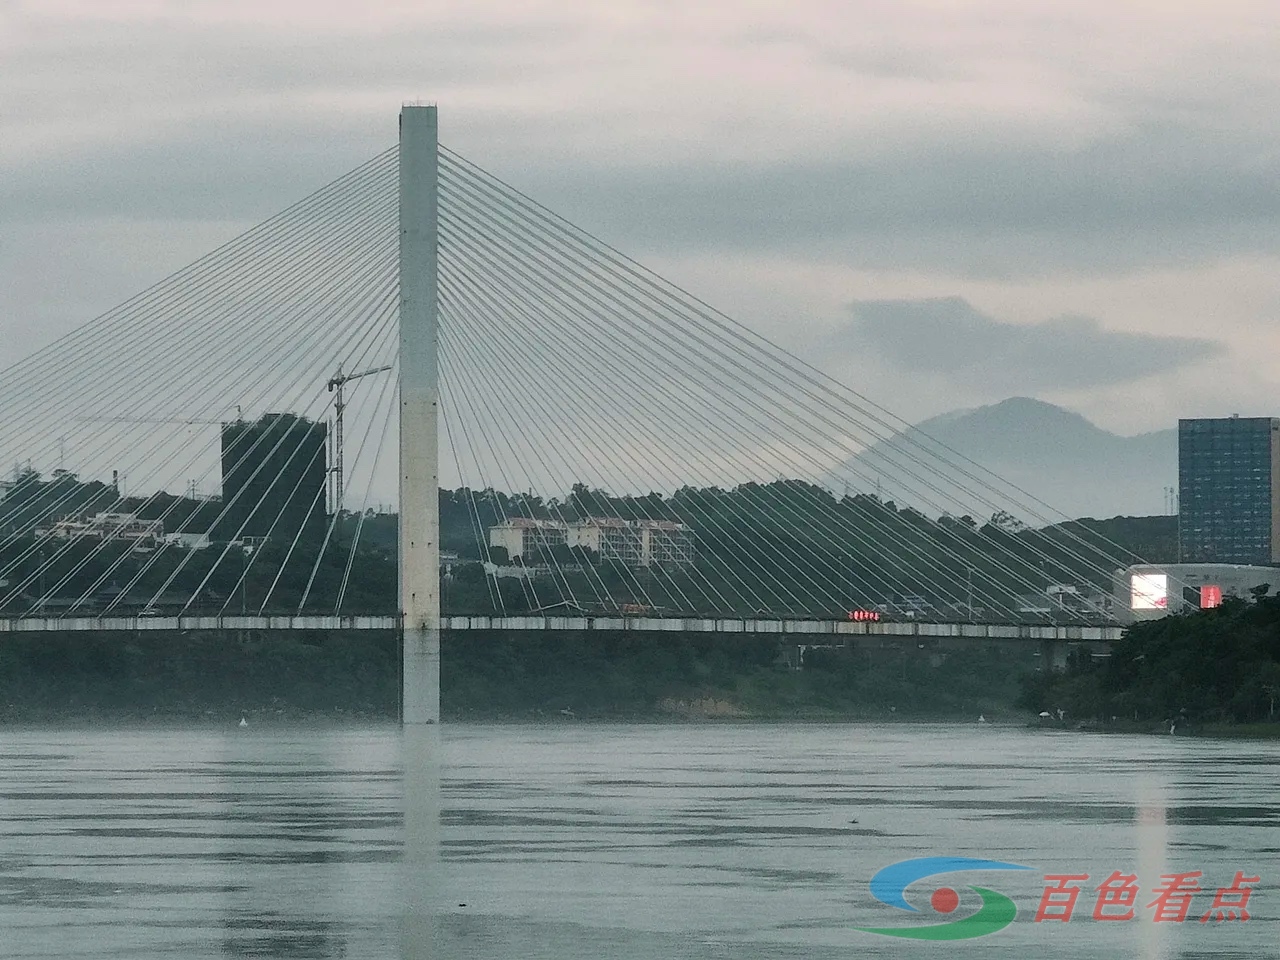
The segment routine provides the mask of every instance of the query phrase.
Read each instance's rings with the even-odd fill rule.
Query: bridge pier
[[[399,591],[402,637],[402,683],[401,706],[405,845],[402,858],[404,906],[400,956],[406,960],[436,956],[436,885],[438,881],[440,834],[440,637],[438,455],[438,301],[437,297],[438,159],[438,130],[436,106],[404,106],[400,116],[399,173],[399,540]]]
[[[399,497],[399,594],[403,625],[403,722],[405,726],[439,723],[440,596],[439,591],[438,440],[438,302],[437,295],[438,135],[436,106],[404,106],[400,118],[399,189],[400,252],[399,269],[400,296]]]

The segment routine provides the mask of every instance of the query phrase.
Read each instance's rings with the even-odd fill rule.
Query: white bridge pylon
[[[399,528],[398,541],[399,597],[403,628],[403,685],[402,718],[405,725],[439,723],[440,614],[438,467],[439,462],[438,265],[438,123],[436,106],[404,106],[400,116],[399,202],[399,373]]]

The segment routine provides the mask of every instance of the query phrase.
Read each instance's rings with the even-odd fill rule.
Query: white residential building
[[[504,548],[510,558],[523,557],[532,558],[540,548],[549,547],[567,542],[567,528],[565,524],[555,521],[524,518],[512,518],[489,529],[489,546]]]
[[[668,521],[643,520],[631,521],[615,518],[593,518],[569,522],[514,518],[489,529],[489,546],[505,548],[510,558],[532,558],[539,549],[560,544],[591,549],[603,560],[620,562],[631,567],[647,567],[653,564],[692,564],[695,555],[694,532],[684,524]]]
[[[186,532],[176,532],[163,535],[163,541],[167,544],[185,549],[194,550],[206,549],[211,543],[208,533]]]
[[[132,513],[99,512],[88,518],[70,517],[55,521],[51,526],[40,528],[35,531],[36,537],[69,540],[87,538],[105,540],[117,539],[132,542],[134,549],[141,552],[153,550],[164,537],[163,521],[157,520],[145,520]]]

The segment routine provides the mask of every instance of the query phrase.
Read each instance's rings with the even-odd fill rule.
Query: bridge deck
[[[529,616],[483,617],[447,616],[442,619],[442,629],[449,631],[576,631],[663,633],[775,634],[800,637],[847,636],[882,636],[959,637],[1000,639],[1113,641],[1120,639],[1123,629],[1120,625],[931,623],[915,621],[897,622],[860,622],[790,619],[747,619]],[[0,619],[0,633],[65,632],[130,632],[159,631],[398,630],[400,618],[389,616],[232,616],[25,617]]]

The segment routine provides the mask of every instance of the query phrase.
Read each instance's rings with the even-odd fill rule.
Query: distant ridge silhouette
[[[939,414],[868,448],[849,462],[862,474],[894,476],[887,460],[912,448],[908,436],[923,434],[955,450],[1070,517],[1148,516],[1165,513],[1164,488],[1177,483],[1177,432],[1175,428],[1126,437],[1103,430],[1079,414],[1034,398],[1013,397],[991,405]],[[893,499],[892,481],[886,479],[885,499]],[[947,477],[934,477],[934,482],[947,490]],[[910,498],[900,498],[899,505],[907,505]]]

